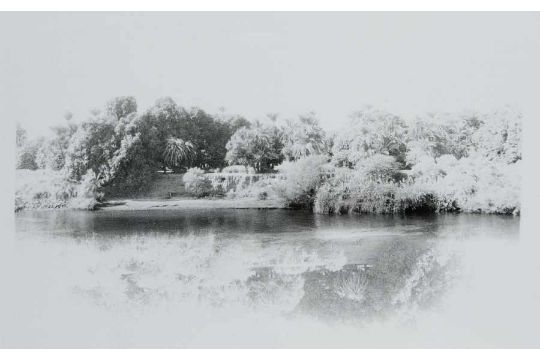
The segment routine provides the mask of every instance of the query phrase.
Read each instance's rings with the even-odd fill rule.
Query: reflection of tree
[[[431,244],[425,241],[401,241],[393,240],[379,246],[370,264],[347,264],[338,271],[320,270],[312,271],[305,274],[306,282],[304,287],[305,295],[296,310],[324,317],[341,318],[353,321],[362,321],[376,317],[390,315],[431,306],[441,297],[452,279],[455,260],[453,256],[445,257]]]

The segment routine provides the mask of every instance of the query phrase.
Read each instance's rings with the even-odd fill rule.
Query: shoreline
[[[297,210],[284,205],[281,200],[237,199],[215,198],[174,198],[170,199],[148,198],[142,198],[138,199],[112,199],[100,204],[93,210],[80,208],[60,207],[25,208],[15,212],[36,211],[63,211],[67,210],[84,211],[124,211],[157,210],[207,209],[253,209],[257,210],[280,209]],[[520,214],[481,213],[479,212],[440,212],[432,215],[451,214],[480,215],[490,215],[516,217],[520,217]],[[373,215],[399,215],[397,214],[385,214],[367,213]],[[422,215],[422,213],[413,213],[407,215]]]
[[[227,209],[284,209],[286,208],[281,201],[277,200],[240,199],[221,199],[217,198],[211,199],[181,198],[175,199],[117,199],[106,202],[98,207],[97,211],[126,210],[152,210],[175,209],[212,209],[216,208]]]

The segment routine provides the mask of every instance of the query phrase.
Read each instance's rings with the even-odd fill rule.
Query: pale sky
[[[0,13],[0,97],[3,121],[19,121],[33,133],[39,133],[62,121],[66,110],[72,111],[77,119],[86,119],[91,108],[100,107],[113,96],[133,95],[138,101],[140,110],[144,110],[161,96],[171,96],[178,104],[186,107],[197,106],[214,114],[223,106],[228,113],[238,113],[252,120],[271,112],[287,117],[315,110],[325,127],[331,128],[343,123],[351,112],[369,103],[399,113],[434,111],[458,111],[468,107],[481,110],[509,104],[519,106],[525,102],[534,102],[538,96],[536,82],[540,60],[540,16],[536,13],[247,13]]]

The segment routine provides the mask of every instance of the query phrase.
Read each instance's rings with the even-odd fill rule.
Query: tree
[[[191,154],[190,161],[190,166],[195,166],[202,169],[219,168],[225,166],[226,143],[237,128],[245,125],[246,119],[235,117],[231,120],[225,119],[219,120],[200,109],[194,108],[188,111],[177,105],[172,98],[162,98],[157,100],[154,106],[140,116],[137,123],[138,130],[141,134],[141,152],[140,156],[146,160],[148,164],[156,169],[164,169],[172,164],[165,157],[165,150],[168,146],[168,138],[173,137],[191,143],[197,151]]]
[[[17,124],[16,131],[16,169],[27,169],[34,170],[38,168],[37,159],[37,154],[39,149],[44,141],[44,138],[41,137],[35,140],[29,140],[27,135],[27,131],[19,124]]]
[[[171,168],[177,168],[189,161],[195,152],[193,144],[189,141],[185,141],[181,139],[171,137],[167,140],[167,144],[163,154],[165,163]]]
[[[59,170],[63,168],[65,164],[66,153],[73,135],[77,129],[77,125],[69,122],[67,125],[55,126],[50,128],[53,134],[52,137],[43,142],[37,152],[36,158],[37,164],[39,168],[45,168],[55,170]]]
[[[21,148],[26,141],[27,139],[27,131],[18,123],[17,122],[16,129],[16,146]]]
[[[334,162],[339,166],[353,167],[361,161],[375,154],[389,155],[395,157],[398,162],[405,163],[405,158],[407,147],[407,137],[408,131],[406,123],[396,115],[370,107],[367,107],[353,115],[349,124],[344,130],[335,136],[332,151],[334,155]]]
[[[305,156],[321,154],[325,151],[326,140],[325,139],[325,134],[318,121],[314,116],[314,114],[309,114],[301,117],[296,121],[288,120],[283,130],[283,155],[289,160],[295,160]]]
[[[192,142],[196,148],[197,152],[193,159],[192,165],[206,170],[212,168],[220,168],[226,165],[225,159],[226,145],[231,136],[234,132],[234,128],[228,120],[218,120],[201,109],[193,108],[188,113],[188,117],[186,122],[184,139]]]
[[[235,164],[253,167],[257,173],[272,171],[274,167],[282,162],[284,158],[282,154],[283,144],[281,138],[281,132],[276,126],[265,126],[260,124],[248,129],[244,127],[237,130],[226,145],[227,150],[226,159],[231,165]]]
[[[132,113],[137,112],[137,103],[135,98],[130,96],[125,96],[123,97],[117,97],[107,102],[106,107],[106,112],[110,115],[114,117],[118,120]]]
[[[521,160],[521,113],[510,109],[504,109],[484,114],[473,113],[457,114],[429,114],[418,117],[411,125],[408,144],[407,163],[412,166],[419,163],[424,159],[434,161],[445,155],[451,155],[457,159],[477,155],[489,160],[500,160],[509,164]]]
[[[250,122],[246,119],[240,116],[235,116],[226,120],[226,121],[231,129],[232,130],[231,134],[242,127],[250,128],[251,126],[251,122]]]
[[[444,155],[451,155],[458,159],[468,156],[471,146],[471,135],[480,125],[478,120],[475,116],[465,117],[454,114],[429,113],[415,118],[410,125],[409,135],[408,150],[406,157],[406,163],[411,166],[423,161],[433,161]]]
[[[135,124],[137,116],[133,113],[119,120],[111,116],[97,117],[91,118],[80,125],[71,138],[66,154],[66,171],[69,178],[74,181],[80,181],[90,170],[94,173],[100,187],[106,186],[112,182],[119,179],[118,174],[128,163],[133,154],[132,148],[141,140]]]
[[[164,152],[167,147],[167,143],[170,136],[188,141],[188,114],[181,108],[170,98],[162,98],[157,100],[153,106],[142,114],[137,120],[136,126],[140,136],[141,145],[138,149],[138,157],[147,164],[145,165],[156,170],[166,168],[167,164],[164,157]]]
[[[24,169],[35,170],[38,168],[37,157],[38,151],[42,144],[46,140],[42,137],[35,140],[28,140],[23,143],[22,146],[18,147],[17,150],[16,169]]]
[[[505,108],[500,110],[485,114],[480,117],[480,125],[475,132],[471,135],[472,141],[472,147],[476,153],[488,160],[499,160],[508,164],[514,163],[518,161],[522,158],[521,148],[522,126],[522,113],[510,108]]]

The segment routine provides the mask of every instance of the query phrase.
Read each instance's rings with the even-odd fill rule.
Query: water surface
[[[436,308],[446,293],[459,279],[457,270],[460,259],[456,244],[471,243],[484,244],[519,241],[519,218],[504,216],[466,215],[394,216],[372,215],[329,216],[282,209],[197,209],[167,210],[136,211],[27,211],[16,214],[17,239],[23,257],[32,261],[23,267],[33,269],[28,273],[30,283],[50,284],[35,297],[46,292],[63,300],[61,313],[72,305],[76,310],[84,306],[85,314],[97,311],[108,317],[124,315],[144,319],[145,329],[151,332],[138,341],[149,346],[233,346],[228,342],[222,343],[209,333],[192,333],[193,329],[215,329],[216,324],[231,323],[249,317],[249,325],[235,325],[247,332],[255,324],[287,320],[286,330],[294,329],[301,319],[335,326],[339,323],[358,329],[381,319],[396,319],[402,323],[410,322],[419,310]],[[77,343],[90,346],[103,343],[119,346],[131,344],[126,338],[109,338]],[[178,324],[198,313],[186,329]],[[260,334],[261,346],[272,346],[267,337]],[[296,346],[284,337],[280,346]],[[47,307],[55,321],[62,317]],[[163,334],[167,328],[177,336]]]

